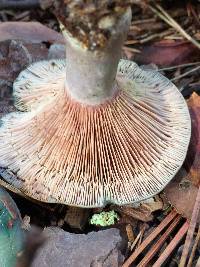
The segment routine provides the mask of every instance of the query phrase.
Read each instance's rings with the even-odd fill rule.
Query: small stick
[[[180,262],[179,267],[184,267],[186,263],[187,258],[189,251],[192,240],[196,225],[199,213],[200,207],[200,187],[199,187],[196,199],[193,210],[192,215],[188,232],[186,238],[183,251],[182,254]]]
[[[156,38],[160,38],[165,37],[166,39],[166,36],[172,33],[172,29],[171,29],[164,31],[160,33],[157,33],[149,35],[141,39],[139,39],[127,40],[125,43],[125,45],[139,44],[143,44],[150,41],[151,40],[155,39]]]
[[[161,32],[163,33],[156,33],[149,36],[140,40],[139,41],[140,44],[144,44],[144,43],[148,42],[153,39],[158,38],[166,37],[168,35],[172,33],[172,31],[170,30],[166,30],[166,31]]]
[[[189,223],[186,221],[182,227],[180,228],[178,232],[163,252],[158,259],[153,265],[152,267],[158,267],[162,266],[162,265],[169,256],[173,251],[178,244],[182,239],[187,232],[187,231],[189,227]]]
[[[141,230],[134,241],[131,246],[131,252],[133,250],[137,243],[140,238],[140,237],[142,234],[142,230]]]
[[[124,46],[123,49],[127,51],[137,53],[141,53],[141,51],[137,49],[130,47],[128,47]]]
[[[157,20],[154,18],[150,18],[146,19],[136,20],[132,22],[132,25],[137,25],[140,24],[138,25],[145,23],[149,23],[154,22]]]
[[[132,263],[138,256],[148,245],[151,241],[153,241],[162,230],[176,217],[177,214],[173,209],[166,217],[154,230],[141,244],[133,253],[124,263],[122,266],[123,267],[129,267]]]
[[[199,256],[197,263],[195,267],[200,267],[200,258]]]
[[[138,40],[127,40],[125,43],[125,45],[130,45],[135,44],[139,42]]]
[[[166,71],[175,69],[180,68],[192,66],[200,64],[200,62],[194,62],[190,63],[187,63],[174,66],[162,68],[158,69],[158,71]]]
[[[141,245],[143,237],[146,227],[144,226],[141,231],[141,233],[137,246],[138,247]]]
[[[174,81],[184,77],[191,73],[196,71],[200,69],[200,66],[199,66],[197,67],[196,67],[178,76],[173,78],[173,79],[170,80],[173,81]]]
[[[172,27],[177,30],[180,34],[193,44],[200,49],[200,43],[198,42],[189,35],[174,19],[159,5],[158,4],[156,5],[157,9],[149,5],[149,8],[155,13],[162,19]]]

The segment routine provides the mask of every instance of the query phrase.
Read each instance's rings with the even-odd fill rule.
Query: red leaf
[[[187,156],[185,162],[185,167],[189,174],[193,183],[193,184],[198,185],[200,184],[200,96],[199,96],[195,93],[194,92],[187,102],[191,117],[192,124],[192,128],[191,139],[189,147]]]
[[[60,43],[64,43],[64,41],[62,35],[38,22],[3,22],[5,23],[0,23],[0,42],[7,40],[11,40],[16,39],[25,41],[33,43],[48,42],[53,43],[55,42]]]
[[[188,176],[186,172],[184,169],[181,169],[174,179],[170,182],[164,190],[167,199],[171,204],[177,211],[180,214],[184,217],[188,219],[191,219],[192,214],[198,190],[198,188],[192,184],[189,174]],[[200,222],[200,217],[199,215],[198,222]]]
[[[200,52],[195,46],[190,43],[186,41],[182,41],[162,40],[164,41],[154,43],[154,44],[146,46],[143,47],[140,54],[136,54],[134,60],[138,62],[140,64],[146,64],[155,63],[156,65],[163,66],[169,66],[187,63],[192,61],[192,59],[198,60],[199,57],[200,59]]]

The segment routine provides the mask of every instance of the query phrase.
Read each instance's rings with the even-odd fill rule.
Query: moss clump
[[[115,211],[111,211],[107,212],[104,211],[98,214],[94,214],[91,219],[90,222],[90,224],[97,225],[105,227],[105,226],[109,226],[115,224],[116,221],[119,220],[119,216],[118,215]]]

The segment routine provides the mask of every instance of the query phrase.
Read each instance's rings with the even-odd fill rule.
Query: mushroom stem
[[[95,48],[95,43],[93,48],[88,48],[86,44],[72,36],[66,28],[62,27],[63,34],[66,40],[66,89],[71,97],[77,101],[85,104],[94,105],[103,103],[116,95],[118,89],[117,84],[115,79],[116,77],[118,63],[121,57],[122,46],[127,34],[131,19],[131,11],[129,7],[117,18],[111,15],[103,18],[99,22],[99,26],[105,30],[109,29],[109,39],[103,47]]]

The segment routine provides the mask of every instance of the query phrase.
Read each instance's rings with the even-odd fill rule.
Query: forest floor
[[[128,38],[123,47],[123,57],[134,61],[145,68],[159,71],[175,84],[186,100],[192,117],[192,137],[185,163],[179,173],[165,191],[150,200],[135,207],[131,205],[121,206],[112,205],[97,209],[87,209],[75,208],[54,204],[46,204],[21,197],[14,193],[11,193],[18,207],[25,222],[36,226],[40,229],[51,226],[61,227],[65,231],[76,234],[89,233],[117,227],[126,242],[123,252],[124,256],[124,267],[133,266],[200,266],[200,248],[199,244],[200,234],[199,224],[200,220],[199,212],[200,204],[198,190],[200,178],[200,99],[199,95],[200,89],[200,1],[139,1],[135,0],[132,6],[133,16]],[[60,32],[56,18],[52,13],[39,7],[32,9],[27,8],[13,9],[2,9],[0,0],[0,102],[1,106],[0,111],[1,115],[14,110],[12,103],[12,83],[22,69],[32,62],[43,59],[58,57],[64,57],[63,38],[56,32]],[[111,226],[104,227],[90,224],[92,216],[104,212],[114,211],[117,217]],[[46,27],[51,28],[54,32],[48,32]],[[40,25],[32,22],[40,22],[45,28]],[[22,22],[29,22],[26,26]]]

